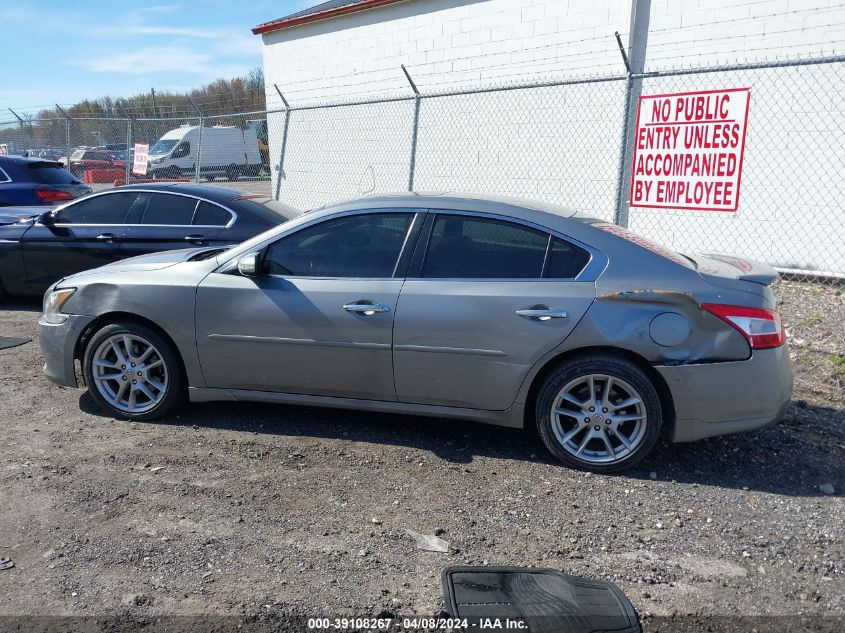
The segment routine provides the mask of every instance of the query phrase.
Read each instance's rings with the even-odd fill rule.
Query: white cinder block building
[[[638,7],[637,29],[646,30],[645,71],[829,56],[845,45],[845,5],[829,0],[531,0],[334,0],[258,26],[253,31],[263,37],[268,109],[281,111],[268,117],[274,192],[293,205],[309,207],[370,191],[403,190],[409,187],[415,100],[300,110],[310,105],[414,96],[402,64],[423,95],[505,84],[598,78],[605,81],[421,99],[412,183],[414,190],[463,190],[503,193],[552,200],[609,219],[614,218],[625,99],[625,68],[614,32],[619,31],[625,47],[631,44],[633,5]],[[683,251],[731,252],[768,261],[783,268],[845,274],[845,192],[840,174],[845,164],[845,70],[842,62],[821,65],[646,78],[641,86],[643,95],[741,87],[752,88],[739,207],[735,213],[631,208],[628,226],[656,240]],[[285,136],[284,107],[279,91],[292,108]]]

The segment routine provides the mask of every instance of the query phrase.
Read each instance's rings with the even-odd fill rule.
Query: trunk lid
[[[32,207],[0,207],[0,225],[6,225],[15,224],[22,221],[28,220],[32,220],[50,208],[34,206]]]
[[[733,256],[711,254],[691,256],[696,263],[697,272],[711,285],[725,288],[742,290],[765,295],[767,288],[778,279],[778,272],[773,268],[766,264]]]

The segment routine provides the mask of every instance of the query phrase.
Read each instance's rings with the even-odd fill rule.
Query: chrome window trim
[[[593,247],[548,227],[529,221],[496,213],[455,209],[433,208],[427,211],[435,216],[435,223],[437,215],[457,215],[496,220],[525,226],[557,238],[580,248],[588,253],[590,258],[577,276],[571,278],[547,277],[486,278],[429,278],[422,276],[408,277],[408,280],[473,282],[549,282],[553,283],[568,282],[594,282],[605,268],[608,261],[607,256]],[[425,246],[427,257],[431,234]]]
[[[228,229],[237,221],[238,215],[234,210],[220,203],[198,195],[179,192],[174,192],[151,189],[136,189],[115,189],[89,194],[62,205],[54,209],[54,214],[58,214],[62,210],[73,205],[92,198],[120,193],[136,192],[141,193],[156,193],[168,195],[174,195],[191,198],[199,201],[203,201],[217,206],[230,213],[231,219],[227,225],[192,225],[158,224],[122,223],[118,224],[88,223],[56,223],[51,226],[60,227],[109,226],[117,226],[136,227],[140,226],[155,227],[191,227]]]
[[[329,215],[307,220],[292,229],[284,224],[277,227],[280,232],[269,237],[241,253],[228,253],[228,257],[212,272],[217,273],[225,273],[233,270],[238,259],[247,254],[263,250],[268,244],[323,221],[327,221],[348,215],[384,212],[428,213],[432,214],[445,213],[468,215],[474,215],[482,218],[495,219],[524,225],[551,235],[586,250],[592,256],[576,278],[457,278],[429,278],[406,276],[406,280],[434,281],[487,282],[506,282],[525,281],[545,283],[578,282],[595,282],[608,265],[609,259],[606,254],[594,247],[551,228],[515,217],[492,212],[410,206],[388,206],[384,207],[361,207],[334,212]],[[297,277],[297,279],[331,279],[327,277]],[[336,277],[332,279],[374,279],[370,278]],[[306,216],[298,216],[297,220]]]

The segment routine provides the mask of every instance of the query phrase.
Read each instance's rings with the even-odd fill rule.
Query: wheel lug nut
[[[133,379],[132,382],[132,384],[137,384],[137,381]]]
[[[600,431],[600,426],[598,425],[597,424],[594,428],[594,430],[598,431],[599,429]]]
[[[595,407],[591,406],[590,408],[589,406],[589,411],[591,412],[595,411]]]
[[[126,365],[122,365],[121,368],[125,370],[126,369]]]
[[[130,366],[135,367],[135,363],[134,362],[130,364],[132,365]]]
[[[125,376],[123,376],[122,379],[122,380],[126,381],[124,380],[127,380],[127,377]]]
[[[608,426],[609,425],[611,424],[611,420],[610,419],[606,419],[605,422]]]
[[[141,370],[140,372],[139,370],[137,373],[138,376],[141,376],[142,374]]]
[[[590,418],[588,417],[584,419],[585,423],[589,423],[590,422]]]
[[[608,409],[607,408],[604,408],[603,407],[602,412],[607,413],[608,411]]]

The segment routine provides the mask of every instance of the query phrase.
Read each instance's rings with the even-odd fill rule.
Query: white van
[[[177,178],[195,176],[198,159],[200,164],[200,174],[210,180],[218,176],[225,176],[231,182],[241,176],[255,177],[259,174],[262,165],[256,132],[251,128],[243,129],[233,126],[222,126],[206,127],[183,125],[164,134],[149,150],[147,175],[151,177]]]

